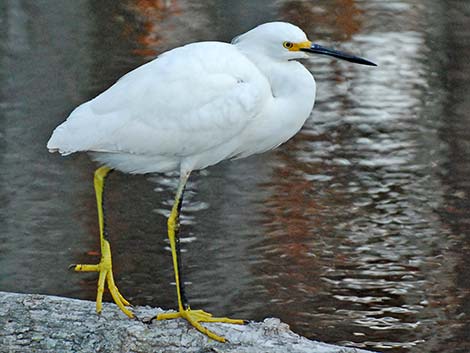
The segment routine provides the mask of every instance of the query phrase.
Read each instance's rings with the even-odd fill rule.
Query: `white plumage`
[[[126,74],[107,90],[95,98],[81,105],[72,112],[65,122],[56,128],[46,147],[52,152],[57,151],[64,155],[84,151],[89,152],[95,160],[112,168],[131,173],[164,172],[177,170],[185,173],[212,165],[229,158],[244,157],[271,149],[286,141],[299,131],[313,108],[315,93],[315,82],[312,76],[299,62],[290,60],[307,57],[306,52],[289,50],[282,45],[286,42],[297,43],[306,42],[307,38],[303,31],[293,25],[279,22],[262,25],[236,38],[231,44],[218,42],[203,42],[191,44],[168,51],[152,61]]]
[[[55,129],[47,145],[51,152],[57,151],[64,155],[87,150],[95,160],[105,165],[95,171],[94,179],[100,231],[101,261],[98,265],[75,264],[74,271],[99,272],[96,307],[101,312],[104,286],[107,285],[116,303],[127,316],[134,317],[133,313],[127,307],[129,303],[118,290],[113,279],[110,242],[106,235],[103,205],[104,180],[112,168],[132,173],[180,171],[180,178],[172,210],[168,219],[168,234],[172,255],[178,303],[178,313],[159,313],[157,320],[183,318],[201,332],[218,341],[225,342],[224,338],[202,326],[200,322],[218,322],[242,324],[242,320],[215,317],[201,310],[192,310],[185,295],[180,268],[178,243],[179,215],[186,183],[192,170],[202,169],[226,159],[243,157],[269,150],[286,141],[299,131],[312,110],[315,96],[315,82],[311,74],[296,59],[306,58],[308,53],[324,54],[361,64],[375,65],[367,60],[311,43],[301,29],[293,25],[279,22],[262,25],[236,38],[231,44],[215,42],[194,43],[170,51],[129,73],[100,95],[76,108],[64,123]]]

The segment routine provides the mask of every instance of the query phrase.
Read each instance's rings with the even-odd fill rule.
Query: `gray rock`
[[[227,339],[228,343],[219,343],[208,338],[180,319],[147,323],[142,322],[142,319],[150,319],[162,310],[149,307],[134,307],[133,309],[139,319],[128,319],[114,304],[104,303],[102,315],[96,315],[94,302],[51,296],[0,292],[0,352],[16,353],[33,352],[76,352],[85,353],[108,352],[117,353],[121,352],[210,353],[338,353],[367,353],[363,350],[336,346],[309,340],[290,331],[289,326],[274,318],[270,318],[258,323],[254,322],[246,325],[235,325],[216,323],[206,323],[207,327]]]

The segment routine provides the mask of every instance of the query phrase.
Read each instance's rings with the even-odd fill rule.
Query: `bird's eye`
[[[286,41],[283,43],[283,47],[287,49],[291,49],[293,47],[293,43],[291,42]]]

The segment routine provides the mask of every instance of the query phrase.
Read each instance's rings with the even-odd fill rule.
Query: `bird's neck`
[[[281,61],[270,58],[263,55],[249,55],[250,60],[254,63],[266,78],[270,84],[274,99],[275,98],[281,98],[304,97],[305,95],[314,97],[315,91],[315,83],[312,75],[303,65],[296,61]]]
[[[310,115],[314,104],[316,89],[315,81],[311,73],[300,63],[296,61],[277,61],[269,58],[253,56],[250,59],[258,68],[268,81],[272,92],[273,98],[266,109],[267,120],[269,123],[269,131],[277,129],[279,140],[277,144],[287,141],[291,137],[298,132]]]

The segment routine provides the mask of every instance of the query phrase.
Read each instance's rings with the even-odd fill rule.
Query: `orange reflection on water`
[[[141,23],[136,34],[136,41],[140,47],[133,50],[133,53],[139,56],[150,57],[156,56],[159,51],[157,47],[162,45],[165,42],[164,33],[168,33],[168,24],[162,25],[164,21],[171,17],[180,15],[182,11],[176,0],[139,0],[134,4],[129,5],[129,9],[135,14],[135,20]],[[135,26],[133,29],[136,30]]]
[[[313,33],[315,29],[317,31],[322,27],[328,27],[328,34],[333,34],[335,40],[347,41],[355,34],[360,31],[362,24],[360,16],[363,12],[357,6],[355,0],[332,0],[328,1],[317,1],[313,2],[299,1],[290,1],[281,6],[279,11],[284,20],[295,23],[308,32]]]
[[[298,305],[303,302],[305,295],[312,295],[318,291],[322,269],[317,252],[322,248],[318,243],[323,241],[317,233],[325,233],[325,227],[329,227],[324,221],[325,207],[319,199],[313,195],[314,191],[311,181],[306,180],[303,176],[304,173],[317,174],[321,171],[312,171],[309,165],[291,157],[292,150],[296,150],[296,146],[304,137],[299,135],[280,150],[275,153],[282,166],[275,168],[270,183],[264,186],[271,190],[269,197],[265,201],[265,207],[263,222],[266,238],[262,245],[272,250],[265,252],[263,266],[262,268],[252,268],[255,273],[263,272],[275,274],[276,280],[274,281],[270,278],[263,282],[263,287],[275,298],[288,302],[293,301]],[[280,314],[286,319],[291,313],[288,309]],[[294,291],[285,289],[294,287],[299,290]],[[296,176],[293,175],[293,171],[297,171]]]

